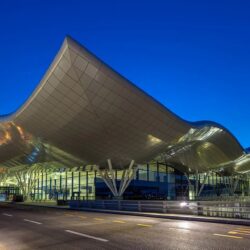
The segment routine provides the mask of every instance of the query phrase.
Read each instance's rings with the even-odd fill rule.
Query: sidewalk
[[[69,206],[70,205],[59,205],[61,206],[57,205],[57,203],[55,202],[21,202],[17,203],[13,203],[18,205],[33,206],[43,207],[50,208],[65,209],[70,209]]]
[[[68,205],[63,206],[62,204],[62,206],[58,206],[56,202],[19,202],[3,201],[5,202],[0,202],[0,204],[7,204],[15,206],[28,206],[41,207],[48,208],[65,209],[70,209]]]
[[[228,224],[239,225],[250,226],[250,220],[244,219],[227,218],[219,217],[209,217],[192,215],[178,214],[166,214],[160,213],[138,212],[129,211],[115,210],[99,209],[81,208],[71,208],[68,206],[57,206],[56,203],[49,202],[44,202],[40,203],[36,202],[26,202],[22,203],[12,203],[13,205],[34,206],[47,208],[62,209],[69,210],[82,211],[93,212],[106,213],[124,215],[137,216],[141,216],[154,218],[169,219],[180,220],[195,221],[204,222],[217,223]]]

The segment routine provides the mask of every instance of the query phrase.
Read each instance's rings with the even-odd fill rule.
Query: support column
[[[111,175],[112,183],[114,188],[115,194],[118,194],[116,184],[116,180],[115,175],[112,165],[110,158],[109,160],[108,158],[107,163],[108,161],[109,171]]]
[[[205,173],[205,174],[201,188],[199,190],[197,197],[198,198],[203,190],[203,189],[205,185],[205,183],[209,175],[209,172]]]
[[[238,179],[237,177],[234,183],[233,192],[233,193],[234,195],[237,189],[240,178],[239,176]]]
[[[185,172],[184,174],[188,182],[187,190],[188,192],[188,197],[190,200],[190,189],[192,192],[192,188],[193,186],[189,178],[189,174],[188,174]],[[194,189],[193,191],[195,191]]]
[[[134,167],[133,169],[134,164],[134,160],[132,160],[128,168],[123,170],[122,176],[119,187],[119,191],[118,189],[116,181],[116,179],[113,167],[110,159],[107,160],[108,164],[108,169],[100,169],[99,166],[96,167],[98,172],[102,179],[113,194],[114,198],[119,199],[121,199],[126,189],[127,188],[134,177],[135,174],[138,168],[139,167]]]
[[[197,200],[199,188],[199,175],[198,170],[196,170],[195,179],[195,197]]]
[[[230,195],[234,196],[237,188],[238,187],[239,179],[240,181],[239,177],[236,177],[232,176],[230,177],[229,178],[229,183],[227,188],[229,192]]]
[[[78,196],[80,201],[81,187],[81,173],[79,170],[78,177],[78,191],[79,195]]]
[[[66,178],[68,178],[67,173],[67,169],[65,172],[65,190],[66,200],[68,200],[68,191],[67,188],[68,190],[67,183],[68,179]]]

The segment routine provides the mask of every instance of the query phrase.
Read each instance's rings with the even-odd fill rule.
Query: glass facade
[[[203,174],[195,174],[187,176],[167,165],[159,162],[152,162],[144,165],[140,165],[130,184],[125,191],[123,197],[125,199],[139,199],[170,200],[187,199],[192,200],[197,199],[210,199],[235,195],[240,196],[248,196],[250,191],[250,185],[249,176],[221,176],[215,173]],[[34,201],[67,200],[75,199],[80,200],[109,199],[113,197],[111,192],[96,170],[92,166],[84,170],[57,169],[45,171],[43,168],[27,178],[24,178],[22,185],[12,176],[8,177],[0,183],[1,189],[0,195],[6,193],[6,190],[15,190],[11,193],[23,193],[21,186],[25,186],[31,177],[34,179],[34,183],[28,192],[28,199]],[[116,184],[119,188],[123,172],[119,170],[115,171]]]
[[[31,192],[31,200],[55,200],[59,199],[61,200],[80,199],[84,200],[85,199],[90,199],[90,200],[95,198],[95,194],[94,179],[93,172],[86,171],[71,171],[55,172],[47,173],[42,171],[38,173],[35,177],[35,184]]]

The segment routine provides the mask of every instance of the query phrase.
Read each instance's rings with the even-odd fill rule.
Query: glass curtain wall
[[[88,199],[90,200],[95,199],[95,171],[64,171],[62,172],[40,172],[35,175],[35,184],[31,195],[32,199],[37,200],[55,200],[59,199],[63,200],[78,199],[84,200]]]
[[[204,173],[202,174],[184,175],[171,167],[160,162],[152,162],[144,165],[140,165],[133,179],[124,194],[124,199],[136,199],[175,200],[185,198],[191,200],[200,199],[217,199],[221,197],[236,196],[242,197],[245,196],[250,196],[250,175],[228,176],[223,176],[212,172],[208,174]],[[30,198],[33,200],[39,201],[80,199],[81,200],[106,199],[111,199],[112,195],[110,191],[98,174],[93,168],[89,168],[84,171],[70,171],[66,169],[56,170],[40,170],[33,173],[34,183],[32,187]],[[13,176],[11,176],[1,183],[0,186],[11,187],[18,187],[18,183]],[[115,173],[117,185],[119,186],[123,171],[117,170]]]

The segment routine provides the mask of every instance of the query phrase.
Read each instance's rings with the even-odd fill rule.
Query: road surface
[[[162,219],[123,215],[75,211],[59,209],[24,206],[5,205],[0,205],[0,249],[16,250],[17,249],[68,249],[113,249],[111,250],[120,249],[181,249],[189,250],[214,249],[250,249],[250,227],[211,223]]]

